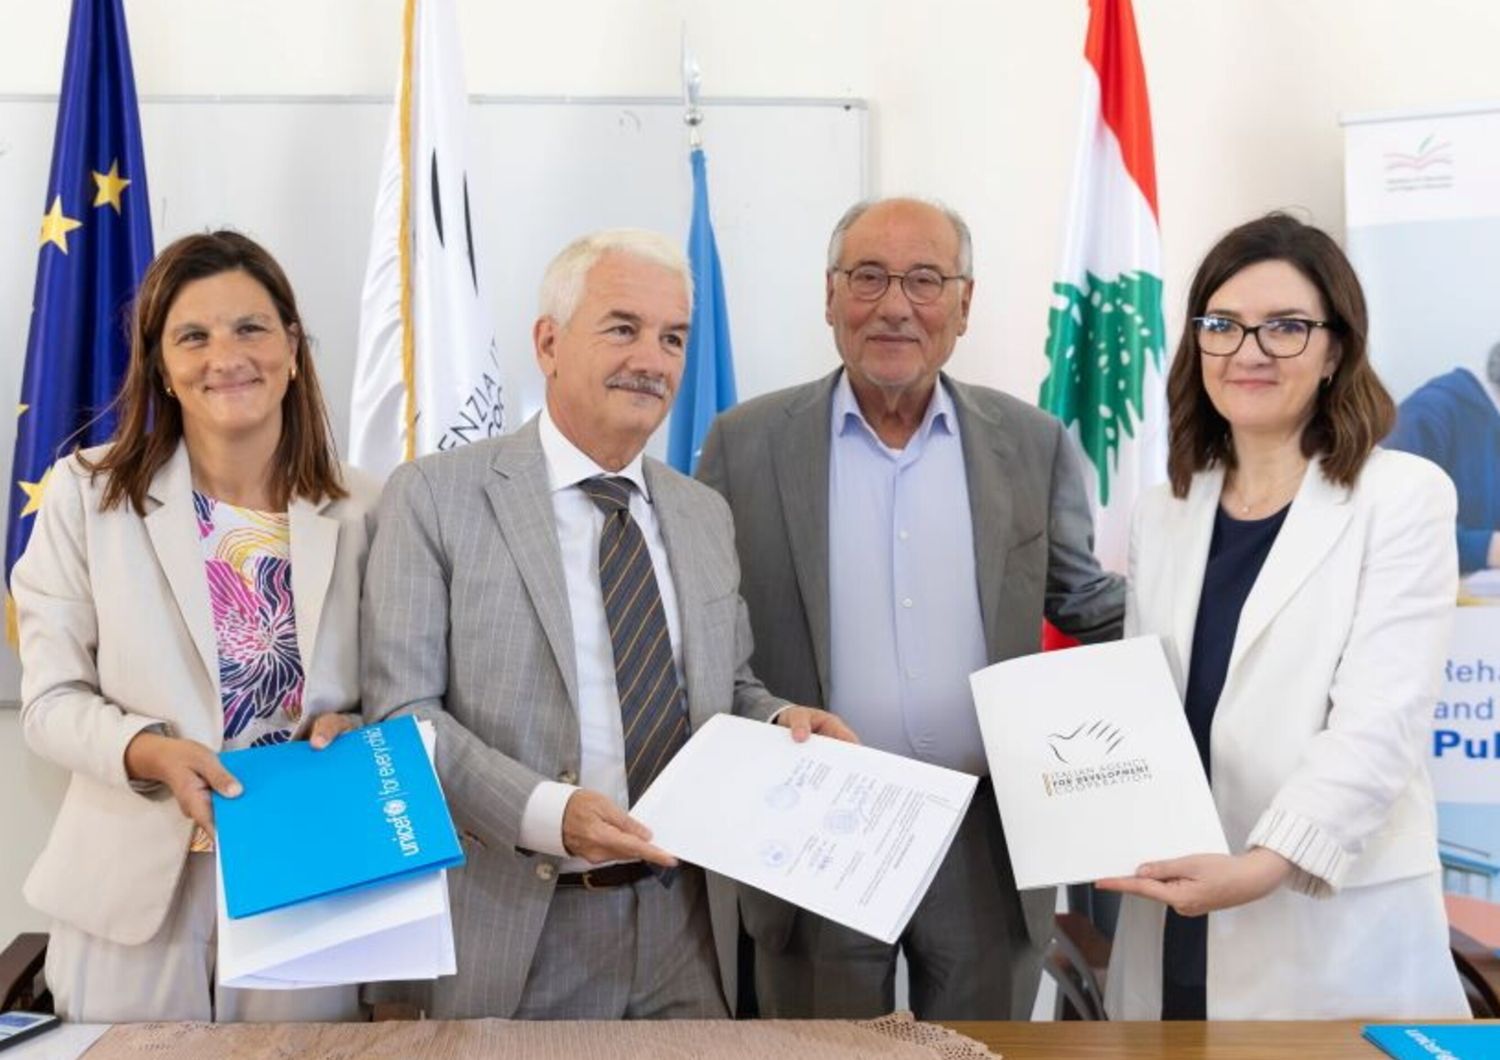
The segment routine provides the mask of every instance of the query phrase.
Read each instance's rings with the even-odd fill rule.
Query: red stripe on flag
[[[1080,646],[1081,642],[1058,629],[1049,622],[1044,620],[1042,626],[1041,651],[1051,651],[1065,649]]]
[[[1158,216],[1156,179],[1149,104],[1144,69],[1130,0],[1090,0],[1091,12],[1084,57],[1094,67],[1100,83],[1102,115],[1120,145],[1125,166],[1147,201],[1154,216]]]

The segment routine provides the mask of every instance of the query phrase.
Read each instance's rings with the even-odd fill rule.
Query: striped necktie
[[[690,734],[685,697],[678,683],[665,613],[650,554],[643,533],[629,512],[632,483],[625,477],[595,477],[577,484],[606,516],[599,547],[600,584],[611,639],[624,736],[628,792],[632,806]]]

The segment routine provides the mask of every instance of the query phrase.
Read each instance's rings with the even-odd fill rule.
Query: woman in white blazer
[[[1126,632],[1164,637],[1231,850],[1143,865],[1136,876],[1099,884],[1125,893],[1109,969],[1107,1008],[1116,1019],[1463,1018],[1469,1013],[1448,949],[1436,839],[1434,799],[1423,758],[1456,595],[1455,494],[1443,472],[1423,459],[1375,447],[1392,425],[1395,407],[1366,358],[1367,314],[1358,279],[1330,237],[1285,215],[1274,214],[1233,229],[1207,255],[1190,287],[1187,320],[1167,384],[1170,413],[1169,484],[1140,501],[1133,525]]]
[[[306,737],[320,747],[349,727],[358,704],[358,600],[376,488],[338,465],[310,351],[285,274],[261,246],[231,231],[185,237],[164,250],[143,276],[133,313],[131,361],[117,404],[118,426],[111,444],[64,458],[53,468],[29,543],[11,576],[20,634],[23,733],[33,751],[72,772],[53,830],[24,887],[28,903],[53,918],[45,974],[61,1016],[80,1021],[348,1018],[358,1013],[354,987],[295,992],[214,990],[215,867],[210,790],[235,797],[241,785],[218,764],[218,750]]]

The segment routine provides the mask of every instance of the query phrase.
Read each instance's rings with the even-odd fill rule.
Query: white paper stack
[[[787,728],[727,715],[715,715],[676,754],[630,812],[653,832],[653,842],[681,859],[761,889],[889,944],[899,937],[936,874],[973,795],[978,779],[963,773],[816,735],[799,745]]]

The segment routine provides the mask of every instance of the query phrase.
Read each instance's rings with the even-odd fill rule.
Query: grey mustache
[[[653,376],[629,373],[622,373],[609,377],[606,381],[606,386],[616,388],[651,394],[655,396],[665,398],[668,388],[665,379]]]

